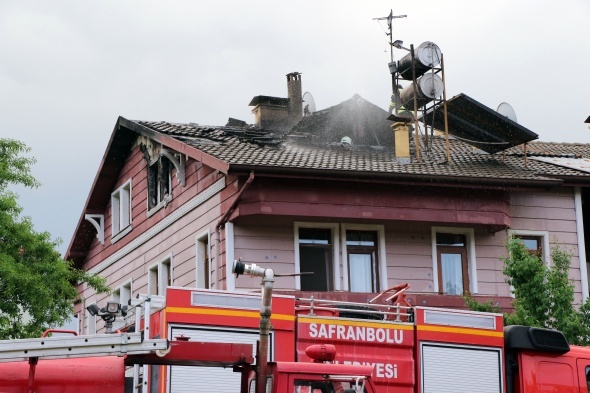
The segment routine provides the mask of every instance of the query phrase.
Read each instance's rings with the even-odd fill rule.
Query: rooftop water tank
[[[440,63],[442,54],[439,48],[434,42],[426,41],[419,46],[414,52],[414,59],[416,78],[420,77],[427,72],[430,68],[435,67]],[[398,71],[401,77],[406,80],[412,80],[412,60],[411,53],[409,53],[398,61]]]

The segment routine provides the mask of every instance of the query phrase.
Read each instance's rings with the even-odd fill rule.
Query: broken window
[[[166,157],[160,156],[159,158],[148,166],[148,211],[162,204],[168,203],[171,197],[171,171],[172,165]]]

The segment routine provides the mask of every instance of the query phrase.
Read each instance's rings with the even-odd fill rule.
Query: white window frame
[[[165,270],[167,269],[170,276],[171,287],[174,283],[173,268],[173,255],[169,254],[168,256],[164,258],[160,261],[148,267],[147,277],[148,279],[148,294],[161,296],[165,296],[166,292],[167,283]],[[153,293],[154,289],[153,288],[155,279],[157,280],[158,293]],[[155,273],[155,278],[154,277],[154,271]]]
[[[508,230],[508,234],[509,238],[520,236],[540,237],[542,239],[542,243],[543,251],[542,260],[547,267],[551,265],[550,253],[549,236],[549,231],[520,230],[515,230]]]
[[[201,289],[209,289],[211,286],[211,240],[210,231],[208,230],[196,236],[195,246],[196,248],[195,262],[196,264],[195,275],[195,287]],[[204,265],[204,257],[206,254],[208,257],[208,261],[209,271],[202,271],[209,276],[207,280],[202,276],[201,271]],[[205,288],[205,283],[207,281],[209,282],[209,288]],[[234,261],[228,259],[226,263],[230,264]],[[208,247],[208,250],[205,250],[204,247]],[[203,241],[206,240],[206,243]]]
[[[295,265],[295,274],[301,273],[300,268],[299,241],[299,228],[324,229],[330,229],[332,238],[332,248],[333,278],[334,290],[341,290],[340,279],[339,281],[340,273],[340,263],[339,252],[340,248],[339,235],[340,231],[339,224],[327,223],[299,222],[294,222],[294,243]],[[300,276],[295,276],[295,290],[301,290],[301,280]]]
[[[116,301],[122,305],[128,305],[128,300],[132,299],[133,288],[132,284],[132,280],[128,280],[117,287],[113,292],[111,296],[112,300]]]
[[[379,281],[380,291],[388,289],[387,268],[386,256],[385,235],[385,230],[383,225],[359,224],[347,224],[343,223],[341,226],[342,262],[343,266],[343,277],[344,283],[343,288],[344,292],[349,290],[349,283],[348,270],[349,272],[346,236],[347,230],[356,231],[366,231],[377,232],[378,265],[379,273]]]
[[[468,259],[469,291],[472,294],[478,294],[477,268],[474,228],[446,227],[431,227],[432,260],[433,276],[433,293],[439,293],[438,276],[439,278],[437,255],[437,242],[436,237],[437,233],[445,233],[465,235],[467,244],[466,246]]]
[[[111,194],[111,243],[114,243],[124,236],[132,230],[132,189],[131,178]],[[127,225],[122,226],[121,218],[127,217],[128,221]],[[127,195],[127,200],[121,197]]]

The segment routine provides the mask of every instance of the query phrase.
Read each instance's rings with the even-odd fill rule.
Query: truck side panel
[[[123,393],[125,381],[123,357],[109,356],[107,357],[95,357],[68,359],[39,360],[36,368],[33,389],[36,393],[75,393],[79,392],[92,393]],[[19,393],[26,392],[29,375],[29,364],[23,360],[19,362],[0,363],[0,392],[7,393]]]
[[[579,393],[576,372],[575,359],[566,355],[545,355],[539,352],[524,352],[519,355],[519,369],[521,393],[547,393],[551,392],[570,393]]]

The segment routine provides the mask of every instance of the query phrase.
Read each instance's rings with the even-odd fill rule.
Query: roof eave
[[[229,172],[235,174],[246,174],[254,171],[258,177],[266,175],[273,176],[277,175],[342,180],[366,181],[371,182],[381,180],[392,181],[415,184],[435,184],[438,186],[444,185],[465,186],[488,186],[502,188],[516,187],[519,188],[524,187],[543,188],[559,186],[564,182],[560,179],[549,178],[541,179],[522,179],[477,177],[434,175],[428,175],[401,173],[392,173],[361,171],[335,170],[318,169],[310,168],[288,168],[284,167],[253,165],[231,164]]]

